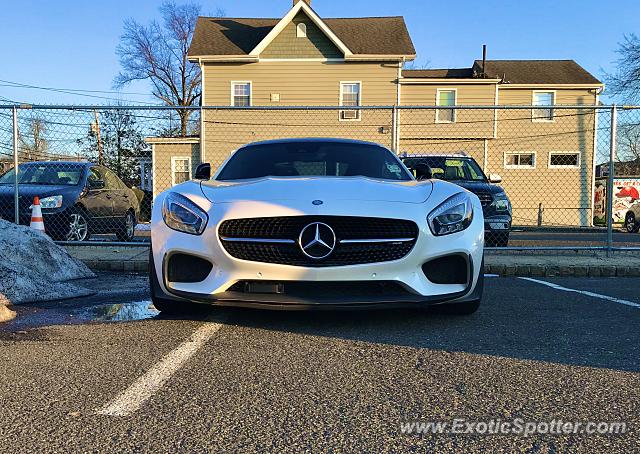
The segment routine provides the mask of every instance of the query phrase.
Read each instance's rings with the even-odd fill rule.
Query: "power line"
[[[140,104],[150,104],[147,102],[101,96],[88,93],[96,93],[140,95],[149,96],[151,93],[122,92],[112,91],[90,90],[71,89],[52,87],[46,87],[21,83],[0,79],[0,82],[4,82],[0,86],[11,88],[24,88],[55,92],[98,99],[101,99],[115,101],[123,101]]]

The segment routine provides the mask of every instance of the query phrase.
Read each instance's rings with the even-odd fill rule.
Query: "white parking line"
[[[640,304],[626,300],[613,297],[592,292],[583,290],[573,289],[561,286],[557,284],[541,280],[531,278],[521,277],[518,279],[520,279],[540,284],[562,291],[576,293],[617,303],[636,308],[640,308]]]
[[[165,384],[170,377],[206,343],[223,325],[216,323],[205,323],[192,334],[190,338],[168,354],[147,372],[136,380],[132,385],[105,406],[98,410],[97,414],[112,416],[128,416],[136,411]]]

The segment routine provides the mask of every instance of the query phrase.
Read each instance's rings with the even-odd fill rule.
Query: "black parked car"
[[[80,241],[88,240],[93,233],[115,233],[119,241],[132,241],[139,213],[139,202],[134,192],[129,188],[110,170],[106,167],[85,162],[51,162],[32,162],[19,165],[18,177],[19,181],[19,208],[20,224],[28,225],[31,217],[31,207],[35,196],[39,197],[47,233],[56,240]],[[15,171],[12,169],[0,176],[0,217],[11,221],[15,219],[14,189]]]
[[[512,213],[511,204],[503,188],[497,185],[501,180],[498,175],[492,175],[488,178],[473,158],[465,155],[414,155],[402,157],[403,163],[419,177],[427,171],[432,177],[452,182],[476,194],[480,199],[485,220],[485,245],[492,247],[507,247],[512,221]]]

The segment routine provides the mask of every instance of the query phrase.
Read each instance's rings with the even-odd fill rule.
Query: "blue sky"
[[[370,0],[313,0],[313,7],[322,17],[343,17],[401,15],[405,17],[418,54],[417,64],[432,67],[467,67],[477,58],[481,58],[481,45],[486,42],[490,59],[574,59],[600,79],[604,70],[610,70],[616,57],[615,50],[624,33],[640,32],[637,19],[640,14],[640,3],[633,0],[615,0],[615,12],[601,1],[589,0],[484,1]],[[3,2],[0,32],[0,79],[36,86],[110,91],[119,66],[115,52],[124,19],[130,17],[146,22],[157,16],[160,0],[112,0],[101,2],[77,1],[21,0]],[[202,0],[203,14],[212,13],[218,8],[224,9],[229,17],[281,17],[291,5],[291,0]],[[0,81],[0,97],[22,102],[45,103],[104,104],[109,100],[46,91],[5,87]],[[123,90],[122,99],[150,102],[147,83],[138,83]],[[97,96],[113,97],[118,95],[96,93]]]

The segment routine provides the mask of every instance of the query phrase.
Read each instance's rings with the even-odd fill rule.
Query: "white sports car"
[[[439,305],[449,313],[469,314],[477,311],[483,292],[483,245],[484,225],[481,205],[477,196],[454,184],[430,179],[429,168],[419,169],[417,181],[394,153],[378,144],[340,139],[288,139],[249,144],[237,150],[210,179],[208,164],[199,166],[195,180],[178,185],[157,196],[152,213],[150,279],[153,303],[160,311],[179,312],[194,303],[286,309],[360,308]]]

